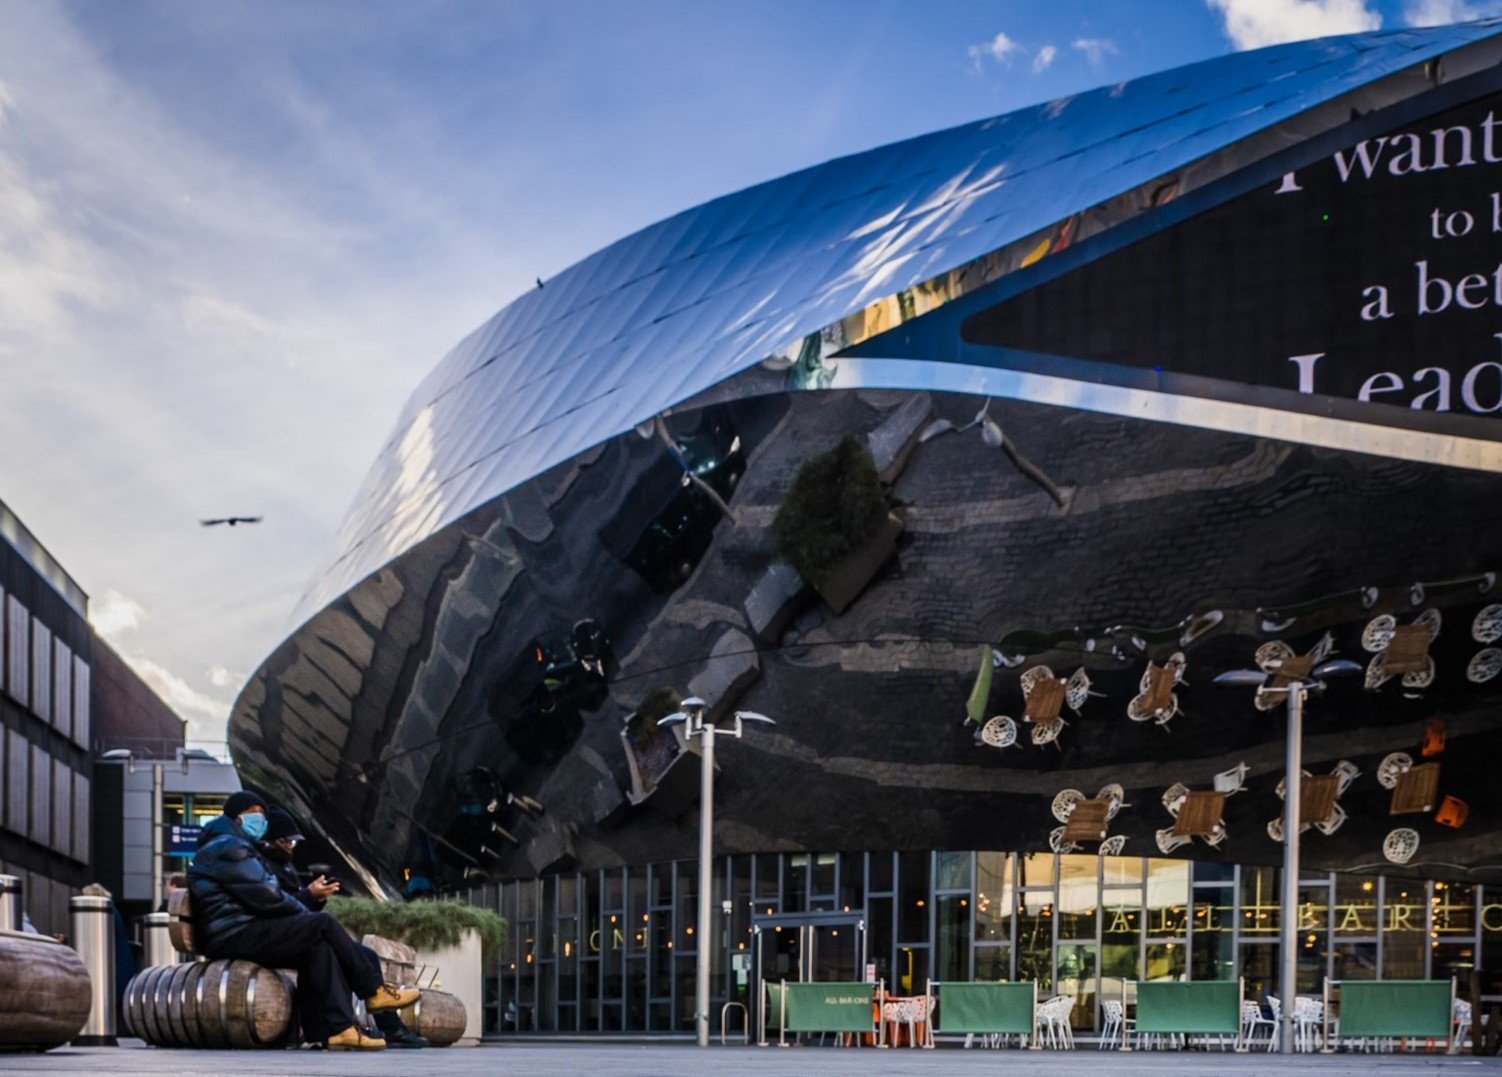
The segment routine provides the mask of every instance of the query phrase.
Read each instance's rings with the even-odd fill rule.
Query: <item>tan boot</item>
[[[369,1050],[384,1050],[387,1045],[383,1038],[367,1036],[362,1029],[352,1025],[327,1040],[326,1047],[330,1050],[348,1050],[352,1049]]]
[[[401,1008],[416,1002],[420,997],[419,988],[388,983],[384,983],[376,993],[365,1000],[367,1011],[372,1012]]]

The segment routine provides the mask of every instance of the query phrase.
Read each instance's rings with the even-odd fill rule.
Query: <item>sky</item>
[[[291,613],[409,392],[452,345],[511,299],[606,244],[694,204],[833,157],[1228,52],[1328,34],[1448,22],[1502,13],[1502,0],[924,0],[761,0],[282,2],[0,0],[0,496],[90,595],[90,621],[189,724],[190,744],[222,751],[225,718],[245,679],[293,628]],[[199,519],[229,514],[264,515],[256,526],[201,528]]]

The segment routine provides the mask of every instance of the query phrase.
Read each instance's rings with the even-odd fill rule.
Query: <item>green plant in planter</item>
[[[421,900],[406,902],[386,902],[367,898],[332,896],[325,909],[357,938],[367,934],[374,934],[408,944],[421,951],[456,946],[466,931],[473,930],[480,936],[483,960],[489,962],[498,955],[504,943],[507,923],[495,912],[457,901],[447,900]]]
[[[869,452],[857,437],[846,435],[836,446],[805,461],[785,495],[771,527],[778,552],[806,581],[818,585],[831,569],[875,536],[889,510],[877,471]]]
[[[650,689],[638,706],[628,725],[628,732],[638,747],[645,748],[668,731],[657,724],[660,719],[678,711],[682,698],[671,687],[659,686]]]

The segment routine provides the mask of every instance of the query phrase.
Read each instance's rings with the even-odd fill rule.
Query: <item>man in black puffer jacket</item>
[[[239,958],[274,967],[295,968],[299,973],[298,1004],[305,1039],[325,1041],[330,1048],[384,1049],[385,1040],[367,1035],[355,1024],[349,993],[359,992],[371,1012],[401,1007],[418,999],[418,990],[385,985],[344,930],[328,913],[311,911],[284,890],[259,855],[252,839],[265,835],[265,799],[251,792],[239,792],[227,798],[223,815],[209,822],[200,838],[198,852],[187,872],[192,901],[195,935],[202,953],[212,958]]]

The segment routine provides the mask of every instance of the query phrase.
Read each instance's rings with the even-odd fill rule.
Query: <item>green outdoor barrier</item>
[[[1339,1032],[1342,1037],[1405,1036],[1447,1038],[1450,1031],[1452,986],[1449,980],[1384,980],[1380,981],[1342,981],[1339,985]]]
[[[1034,1022],[1035,987],[1033,983],[945,982],[934,984],[939,988],[937,1009],[935,1013],[935,1031],[944,1033],[1007,1034],[1032,1035]]]
[[[786,983],[786,1030],[792,1032],[874,1032],[876,1027],[873,1009],[874,984],[860,982]],[[778,1001],[775,988],[772,997],[775,1005]]]
[[[1237,1034],[1240,1028],[1241,986],[1238,981],[1203,981],[1199,982],[1142,982],[1137,985],[1136,1031],[1140,1033]]]

